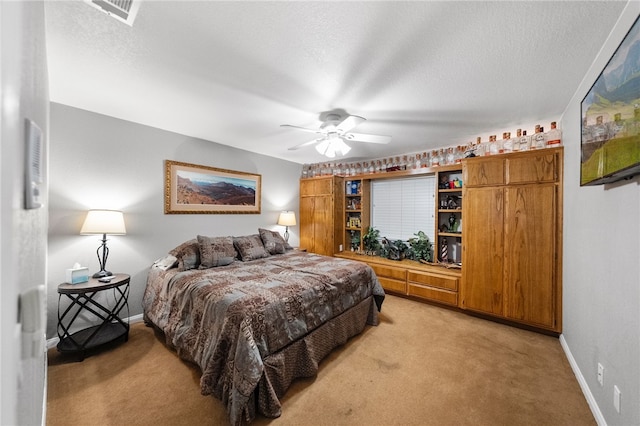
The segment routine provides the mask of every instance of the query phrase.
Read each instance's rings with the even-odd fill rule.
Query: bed
[[[202,373],[200,380],[202,394],[215,396],[225,404],[231,425],[250,423],[258,412],[268,417],[280,417],[282,407],[279,400],[295,378],[315,376],[318,362],[333,350],[364,330],[367,325],[376,325],[384,297],[384,292],[373,270],[364,263],[313,254],[291,249],[277,232],[260,229],[258,234],[240,237],[199,237],[181,244],[155,263],[149,270],[143,301],[144,321],[162,331],[167,345],[175,349],[180,357],[198,365]]]

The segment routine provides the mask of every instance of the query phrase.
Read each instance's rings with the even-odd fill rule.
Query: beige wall
[[[565,146],[564,224],[564,302],[564,327],[563,338],[579,371],[578,377],[599,421],[611,425],[640,425],[640,177],[614,184],[580,188],[580,128],[581,118],[580,103],[640,13],[640,2],[632,1],[628,5],[565,112],[561,120]],[[613,406],[613,388],[616,384],[622,393],[621,412],[617,413]],[[605,367],[604,386],[600,387],[596,380],[597,362]]]

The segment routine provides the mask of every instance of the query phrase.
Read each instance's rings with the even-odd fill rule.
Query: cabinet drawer
[[[448,290],[457,291],[458,289],[458,283],[459,279],[455,277],[433,274],[428,274],[420,272],[414,271],[408,271],[408,277],[407,279],[410,283],[413,282],[431,287],[435,287]]]
[[[401,293],[402,294],[407,294],[407,286],[406,281],[396,280],[378,276],[379,281],[384,290]]]
[[[463,162],[463,185],[468,187],[481,186],[501,185],[504,184],[504,163],[503,159],[486,159],[481,157],[476,159],[467,160]]]
[[[370,266],[372,267],[378,277],[382,277],[395,279],[405,281],[406,279],[406,271],[405,269],[388,266],[372,264]]]
[[[457,306],[458,300],[458,293],[446,290],[409,283],[408,286],[408,295],[413,296],[454,306]]]
[[[557,167],[557,157],[555,152],[548,152],[546,153],[540,153],[536,155],[530,155],[523,157],[510,158],[506,160],[507,180],[507,184],[547,182],[552,182],[556,181],[558,176]]]

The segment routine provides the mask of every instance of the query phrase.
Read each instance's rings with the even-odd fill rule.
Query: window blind
[[[418,231],[423,231],[432,243],[434,242],[435,220],[434,216],[435,208],[435,194],[436,188],[434,175],[413,178],[393,179],[372,180],[371,193],[371,226],[380,231],[380,236],[393,240],[401,239],[405,241],[415,236]]]

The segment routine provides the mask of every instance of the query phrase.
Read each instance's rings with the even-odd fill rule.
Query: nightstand
[[[115,274],[110,282],[101,282],[92,277],[88,282],[77,284],[62,283],[58,287],[59,298],[58,305],[58,322],[57,331],[60,340],[56,348],[61,352],[75,352],[80,354],[80,362],[84,359],[86,352],[115,341],[119,339],[128,340],[129,325],[128,320],[129,314],[128,299],[130,284],[130,276],[126,274]],[[95,317],[100,321],[98,324],[84,328],[74,327],[77,318],[85,316]],[[63,296],[71,302],[64,310],[61,304]]]

